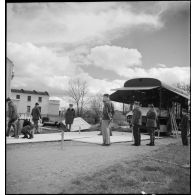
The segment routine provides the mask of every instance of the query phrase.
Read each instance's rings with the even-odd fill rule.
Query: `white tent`
[[[76,117],[78,118],[75,118],[73,123],[71,127],[71,131],[79,131],[80,128],[80,131],[88,129],[92,126],[91,125],[85,121],[85,120],[80,117]],[[65,120],[61,122],[63,122],[63,124],[65,124]]]

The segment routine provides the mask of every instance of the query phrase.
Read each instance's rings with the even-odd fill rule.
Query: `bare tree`
[[[91,110],[93,110],[96,116],[96,121],[97,123],[100,118],[102,112],[103,106],[102,98],[102,94],[99,94],[99,93],[95,95],[90,98],[90,106]]]
[[[189,94],[190,94],[191,88],[190,84],[181,83],[177,83],[176,85],[178,88],[183,90]]]
[[[68,95],[73,101],[76,105],[77,109],[77,116],[82,116],[83,108],[85,102],[86,96],[88,92],[88,88],[87,83],[86,81],[82,81],[79,79],[71,79],[69,82],[69,87],[67,91],[66,90],[66,95]]]

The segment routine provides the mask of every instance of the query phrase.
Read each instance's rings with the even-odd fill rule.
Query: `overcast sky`
[[[112,2],[70,3],[27,3],[7,4],[7,56],[14,64],[15,76],[12,84],[12,88],[34,89],[49,92],[51,96],[62,97],[67,89],[69,78],[80,78],[88,81],[90,93],[105,92],[110,93],[112,88],[122,87],[125,81],[137,77],[151,77],[156,78],[171,84],[179,82],[189,83],[190,79],[190,2],[175,1],[171,2],[160,2]]]

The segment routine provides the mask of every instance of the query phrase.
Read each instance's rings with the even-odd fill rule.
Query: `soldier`
[[[154,144],[155,136],[155,129],[157,126],[157,114],[154,108],[154,105],[152,104],[147,105],[149,106],[149,109],[146,115],[147,120],[146,125],[147,128],[149,132],[150,136],[150,143],[148,144],[145,145],[153,146],[156,144]]]
[[[38,128],[38,120],[41,119],[41,114],[38,106],[40,105],[37,103],[35,103],[35,107],[33,108],[31,113],[33,122],[34,122],[35,132],[35,133],[39,133]],[[34,130],[33,128],[33,133],[32,137],[34,137]]]
[[[26,119],[25,121],[24,119],[23,127],[21,131],[21,133],[25,136],[23,137],[21,138],[25,138],[32,139],[33,137],[33,130],[34,126],[30,121]]]
[[[75,116],[75,111],[73,107],[73,104],[69,104],[69,107],[66,112],[65,117],[66,129],[67,127],[68,131],[71,131],[71,126],[73,123]]]
[[[139,102],[134,102],[134,106],[132,120],[131,125],[132,123],[133,128],[134,144],[131,145],[139,146],[141,143],[140,127],[142,124],[142,113],[139,106]]]
[[[109,95],[108,94],[104,94],[103,97],[103,102],[104,104],[102,116],[101,129],[101,130],[103,137],[103,144],[101,145],[105,146],[109,146],[110,144],[110,129],[109,127],[111,120],[112,122],[113,116],[112,106],[111,103],[109,99]]]
[[[181,129],[181,136],[183,145],[188,145],[188,137],[187,139],[188,125],[189,124],[188,121],[189,119],[188,118],[186,109],[182,109],[182,117],[180,125]]]
[[[107,101],[110,105],[111,111],[112,120],[115,112],[114,108],[114,104],[110,101],[109,95],[108,94],[105,95],[108,95],[108,97]],[[102,115],[101,113],[100,122],[100,128],[102,124]],[[112,130],[110,127],[110,136],[112,136]],[[100,129],[100,133],[97,135],[102,135],[102,131]]]
[[[18,133],[17,125],[16,124],[18,117],[18,115],[16,107],[9,97],[6,100],[6,101],[8,104],[8,118],[9,116],[8,129],[6,135],[8,137],[9,137],[11,126],[13,127],[14,131],[14,135],[11,137],[19,138]]]

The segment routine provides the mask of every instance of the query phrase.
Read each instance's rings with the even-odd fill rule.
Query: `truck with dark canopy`
[[[176,87],[167,84],[157,79],[151,78],[137,78],[126,81],[124,84],[124,87],[113,89],[115,92],[110,95],[111,101],[120,102],[118,103],[128,104],[132,108],[134,101],[139,101],[141,105],[142,112],[143,118],[143,127],[145,126],[146,120],[146,115],[148,108],[148,104],[153,104],[157,112],[160,126],[160,132],[169,132],[174,129],[177,129],[179,123],[181,119],[182,112],[182,108],[188,109],[188,107],[190,100],[190,96],[184,91]],[[127,115],[128,121],[132,114],[131,110]]]

